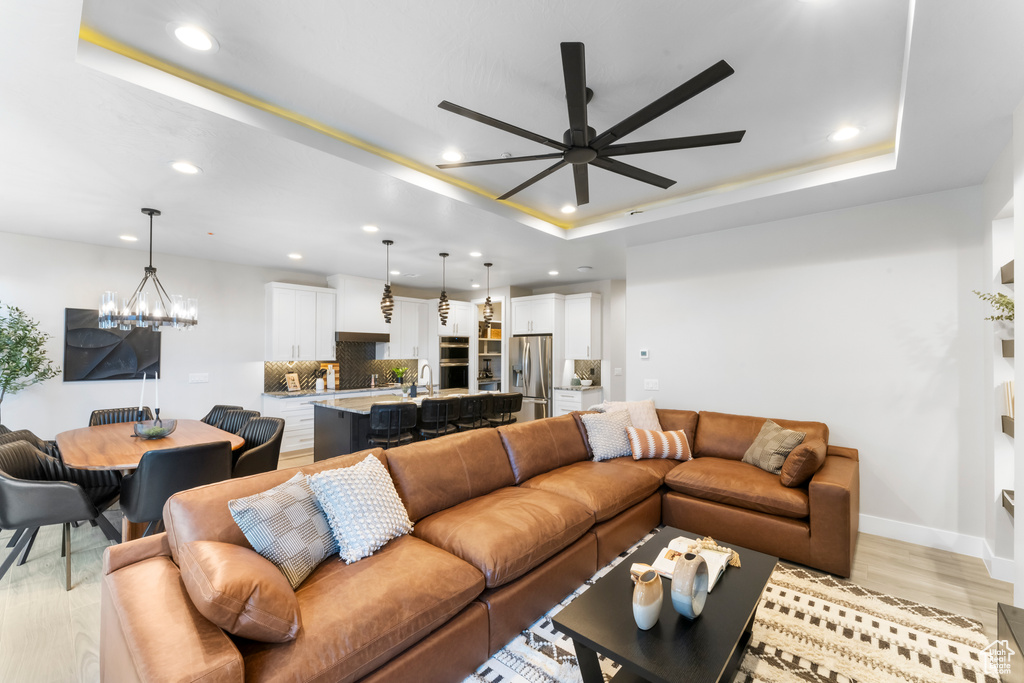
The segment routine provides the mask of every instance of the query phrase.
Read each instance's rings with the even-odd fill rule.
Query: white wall
[[[162,417],[200,418],[216,403],[239,404],[251,409],[261,409],[264,347],[264,283],[277,280],[325,287],[325,279],[298,273],[154,254],[154,264],[167,291],[199,297],[200,322],[193,330],[162,331],[160,401]],[[50,358],[63,368],[64,308],[97,308],[102,292],[110,288],[129,295],[141,279],[147,260],[145,251],[103,247],[0,232],[0,251],[4,265],[0,269],[0,302],[17,306],[41,323],[41,329],[53,336],[48,346]],[[137,405],[141,380],[65,382],[59,376],[4,398],[2,405],[2,423],[12,428],[28,428],[43,438],[51,438],[58,432],[87,425],[92,409]],[[209,384],[187,384],[188,373],[210,373]],[[152,383],[148,382],[147,405],[153,405]]]
[[[978,186],[630,248],[627,255],[627,397],[632,400],[653,397],[659,406],[822,421],[830,426],[830,442],[861,450],[861,530],[980,556],[984,531],[984,475],[978,444],[985,427],[983,361],[984,307],[970,291],[984,288],[982,194]],[[660,380],[659,392],[643,391],[645,377]],[[650,349],[650,360],[638,359],[640,348]]]

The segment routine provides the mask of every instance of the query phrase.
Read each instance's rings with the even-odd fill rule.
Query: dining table
[[[135,436],[134,422],[107,424],[74,429],[57,434],[56,441],[64,463],[72,468],[95,470],[117,470],[125,475],[137,468],[142,457],[148,451],[161,450],[213,442],[228,441],[234,451],[244,446],[244,439],[236,434],[222,430],[198,420],[178,419],[176,429],[169,435],[159,439],[146,439]],[[146,527],[146,523],[132,523],[125,516],[122,520],[122,541],[132,540],[141,536]]]

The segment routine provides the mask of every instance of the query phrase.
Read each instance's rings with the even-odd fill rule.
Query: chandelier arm
[[[155,289],[159,298],[166,318],[171,313],[170,302],[172,301],[172,297],[167,292],[156,274],[156,269],[153,267],[152,279],[155,284]]]

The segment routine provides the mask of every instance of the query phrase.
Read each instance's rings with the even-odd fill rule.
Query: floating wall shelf
[[[1001,267],[1001,284],[1014,284],[1014,261],[1012,260]]]
[[[1014,342],[1013,338],[1008,340],[1001,340],[1002,352],[1002,356],[1005,358],[1014,358]]]
[[[1002,431],[1008,435],[1014,438],[1014,419],[1008,416],[1004,415],[1001,416],[1002,422]]]
[[[1002,505],[1009,513],[1011,517],[1014,517],[1014,509],[1015,505],[1014,500],[1014,490],[1003,489],[1002,492]]]

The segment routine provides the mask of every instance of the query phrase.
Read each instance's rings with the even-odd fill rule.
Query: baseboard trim
[[[980,558],[984,559],[984,551],[985,543],[983,538],[902,522],[861,514],[859,518],[859,531],[870,534]]]
[[[983,553],[982,557],[991,578],[1002,581],[1013,583],[1015,579],[1015,562],[1011,559],[995,556],[987,541],[983,541]]]

